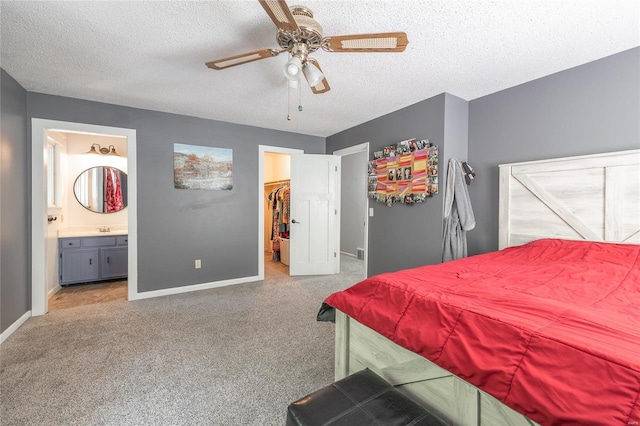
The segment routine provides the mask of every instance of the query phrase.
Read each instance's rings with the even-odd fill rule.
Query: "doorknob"
[[[294,223],[301,223],[299,222],[294,219],[293,218],[291,222]]]

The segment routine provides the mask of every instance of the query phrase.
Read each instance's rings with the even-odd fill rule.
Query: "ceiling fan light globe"
[[[292,76],[297,76],[299,73],[299,69],[293,64],[288,64],[287,67],[287,74],[291,75]]]
[[[292,80],[298,80],[300,76],[302,68],[302,63],[298,57],[292,57],[286,64],[284,68],[284,74],[287,79]]]
[[[305,74],[308,82],[311,87],[315,86],[321,82],[324,78],[323,74],[313,63],[309,62],[305,66]]]

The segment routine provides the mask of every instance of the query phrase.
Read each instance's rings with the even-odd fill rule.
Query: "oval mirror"
[[[127,174],[117,168],[104,166],[98,166],[83,171],[77,178],[74,184],[74,193],[77,200],[81,205],[92,212],[101,213],[114,213],[123,210],[127,205]]]

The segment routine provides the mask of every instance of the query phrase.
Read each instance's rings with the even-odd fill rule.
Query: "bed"
[[[637,425],[640,420],[640,202],[640,150],[622,152],[504,165],[500,167],[500,251],[441,264],[378,275],[330,296],[325,302],[336,308],[336,343],[335,378],[339,379],[367,367],[455,425],[608,424]]]

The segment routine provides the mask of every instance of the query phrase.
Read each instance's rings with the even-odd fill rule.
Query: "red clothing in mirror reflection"
[[[120,211],[124,208],[120,178],[119,176],[119,172],[116,168],[105,167],[106,181],[106,203],[107,207],[106,212],[108,213]]]

